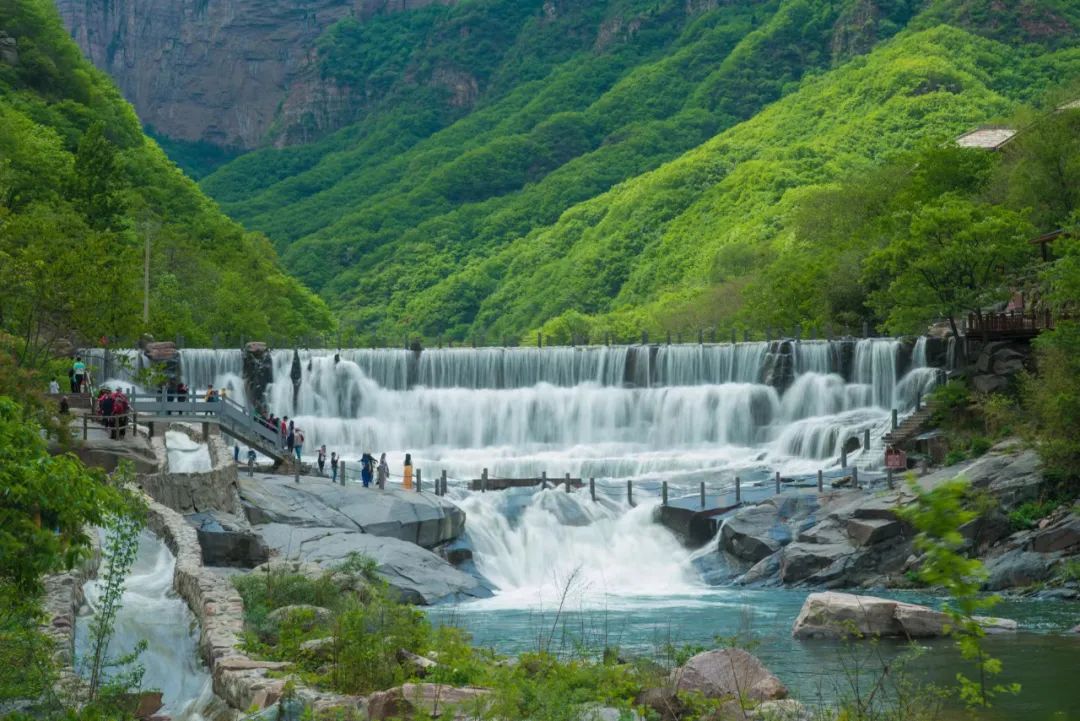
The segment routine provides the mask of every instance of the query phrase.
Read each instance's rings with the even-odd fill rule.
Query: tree
[[[105,136],[102,123],[94,122],[81,137],[75,159],[75,174],[71,195],[76,206],[86,219],[91,228],[102,231],[117,231],[122,229],[125,218],[125,204],[121,194],[123,184],[117,149]]]
[[[957,317],[971,312],[981,319],[985,305],[1009,297],[1009,277],[1032,252],[1026,240],[1031,234],[1031,227],[1019,214],[1006,209],[948,195],[937,202],[924,205],[914,212],[906,232],[867,258],[863,268],[865,274],[883,274],[890,279],[886,287],[873,293],[870,301],[893,332],[911,331],[936,318],[946,317],[954,334],[959,336]]]

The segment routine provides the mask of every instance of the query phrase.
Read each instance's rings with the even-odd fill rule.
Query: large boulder
[[[924,606],[877,597],[834,592],[811,593],[807,598],[793,626],[793,636],[798,639],[843,638],[851,636],[870,637],[928,638],[946,635],[953,622],[948,615]],[[987,632],[1016,631],[1016,621],[995,618],[979,618],[980,623]]]
[[[803,581],[833,564],[837,561],[850,556],[856,551],[850,543],[815,544],[797,542],[791,544],[784,548],[779,570],[780,580],[787,585]]]
[[[792,540],[790,530],[780,522],[776,507],[771,504],[761,504],[749,508],[726,520],[722,527],[719,541],[721,549],[741,560],[751,563],[755,563],[771,555]]]
[[[458,506],[442,497],[429,493],[410,492],[400,489],[365,489],[355,484],[341,486],[323,478],[303,477],[298,485],[289,477],[269,475],[241,476],[238,480],[240,496],[247,517],[252,524],[285,524],[304,527],[334,527],[408,541],[427,548],[432,548],[455,539],[464,532],[465,514]]]
[[[388,719],[410,719],[420,715],[426,718],[474,718],[479,716],[472,711],[483,705],[485,698],[491,693],[487,689],[467,687],[461,688],[429,683],[408,683],[401,686],[374,693],[368,699],[367,713],[370,721],[384,721]]]
[[[254,527],[269,547],[278,551],[282,559],[317,565],[325,570],[331,570],[348,560],[351,554],[357,553],[370,557],[376,562],[376,573],[397,590],[403,600],[421,604],[430,604],[445,599],[490,597],[490,590],[483,586],[478,579],[455,568],[434,553],[409,542],[336,527],[300,527],[276,523],[258,525]]]
[[[255,408],[265,408],[266,390],[273,381],[273,364],[271,355],[265,343],[253,341],[246,344],[242,353],[242,370],[246,396]]]
[[[733,698],[737,700],[747,699],[757,702],[787,698],[788,691],[784,684],[763,665],[759,659],[743,649],[732,648],[707,651],[694,656],[684,665],[673,672],[674,689],[679,692],[699,693],[707,698],[716,699]]]
[[[1025,550],[1021,548],[1016,548],[988,560],[984,565],[988,575],[984,585],[987,590],[998,590],[1031,585],[1048,579],[1053,575],[1055,563],[1061,554],[1044,554]]]

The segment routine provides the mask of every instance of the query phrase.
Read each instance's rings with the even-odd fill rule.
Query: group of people
[[[390,470],[386,454],[382,452],[378,462],[370,452],[365,451],[360,458],[361,480],[362,486],[368,489],[374,482],[379,489],[384,489],[390,475]],[[336,483],[338,479],[339,469],[343,472],[344,466],[343,461],[336,452],[331,452],[329,456],[330,474],[331,480]],[[406,453],[403,474],[403,486],[407,489],[412,489],[412,467],[411,454]],[[325,444],[319,447],[317,454],[317,464],[320,475],[326,476],[327,450]]]
[[[114,439],[125,438],[128,422],[128,412],[130,408],[129,398],[120,390],[111,391],[106,388],[102,388],[95,399],[95,413],[101,420],[103,425],[110,430],[110,438]]]

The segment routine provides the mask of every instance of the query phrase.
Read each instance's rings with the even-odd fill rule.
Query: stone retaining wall
[[[200,623],[199,650],[212,675],[214,692],[234,709],[246,711],[254,707],[260,709],[273,705],[280,697],[286,680],[268,678],[269,671],[287,668],[287,663],[261,661],[248,657],[238,647],[243,635],[243,601],[227,576],[204,567],[196,530],[176,511],[148,497],[148,525],[166,544],[176,557],[173,586]],[[363,699],[324,693],[301,687],[297,696],[316,709],[360,709]]]
[[[180,513],[190,513],[212,510],[217,510],[242,516],[242,510],[237,485],[237,471],[232,459],[232,454],[220,433],[212,433],[206,438],[198,431],[186,424],[171,424],[165,429],[185,433],[195,442],[207,442],[213,468],[210,472],[179,474],[169,472],[164,433],[159,433],[150,441],[159,462],[159,472],[139,475],[139,481],[144,491],[155,500]]]
[[[41,627],[42,632],[54,642],[54,656],[59,672],[57,686],[60,693],[67,696],[77,694],[84,684],[74,669],[75,620],[84,600],[83,587],[87,581],[95,577],[101,560],[99,538],[96,529],[90,529],[91,555],[76,568],[68,572],[47,576],[44,580],[45,592],[43,603],[45,622]]]

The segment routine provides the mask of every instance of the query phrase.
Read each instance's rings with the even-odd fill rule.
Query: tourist
[[[69,366],[68,373],[70,391],[73,393],[77,393],[78,391],[76,384],[75,376],[74,372],[74,368],[70,367]]]
[[[81,357],[82,356],[77,356],[72,368],[74,381],[74,385],[73,392],[82,393],[86,377],[86,372],[87,368]]]
[[[113,395],[106,389],[104,389],[98,399],[97,403],[99,419],[106,428],[111,428],[113,424],[113,406],[114,400]],[[110,431],[110,437],[115,439],[115,431]]]
[[[227,387],[222,387],[220,390],[219,398],[214,400],[219,400],[224,401],[228,399],[228,391]]]
[[[389,476],[389,466],[386,458],[386,454],[382,452],[377,470],[377,483],[380,490],[384,490]]]
[[[411,454],[407,453],[406,452],[405,457],[403,473],[403,488],[407,490],[412,490],[412,485],[413,467],[412,465]]]
[[[318,471],[320,476],[325,476],[326,452],[326,448],[324,443],[318,450],[317,461]]]
[[[286,416],[281,419],[280,424],[280,437],[281,447],[285,448],[287,444],[288,428],[288,417]]]
[[[330,461],[332,477],[332,482],[336,483],[337,479],[339,460],[336,452],[332,452]]]
[[[249,448],[247,454],[247,460],[249,469],[253,469],[256,459],[256,454],[255,449]]]
[[[287,431],[286,442],[286,448],[290,455],[294,452],[295,444],[295,432],[291,421]]]
[[[292,435],[293,439],[294,449],[297,461],[300,462],[301,460],[302,449],[304,441],[304,435],[302,430],[298,427],[297,427]]]
[[[189,393],[189,389],[187,385],[181,382],[177,387],[177,400],[182,403],[187,401]]]
[[[60,393],[60,386],[58,381],[55,378],[49,381],[49,393],[55,395]]]
[[[126,435],[126,428],[128,419],[127,415],[128,411],[128,399],[119,389],[113,393],[113,399],[112,412],[114,420],[114,438],[118,435],[122,440]]]
[[[373,479],[373,474],[375,463],[375,459],[369,452],[365,451],[360,459],[362,471],[361,474],[362,483],[364,488],[369,488]]]
[[[240,455],[240,450],[238,442],[234,441],[234,462],[238,464]]]

